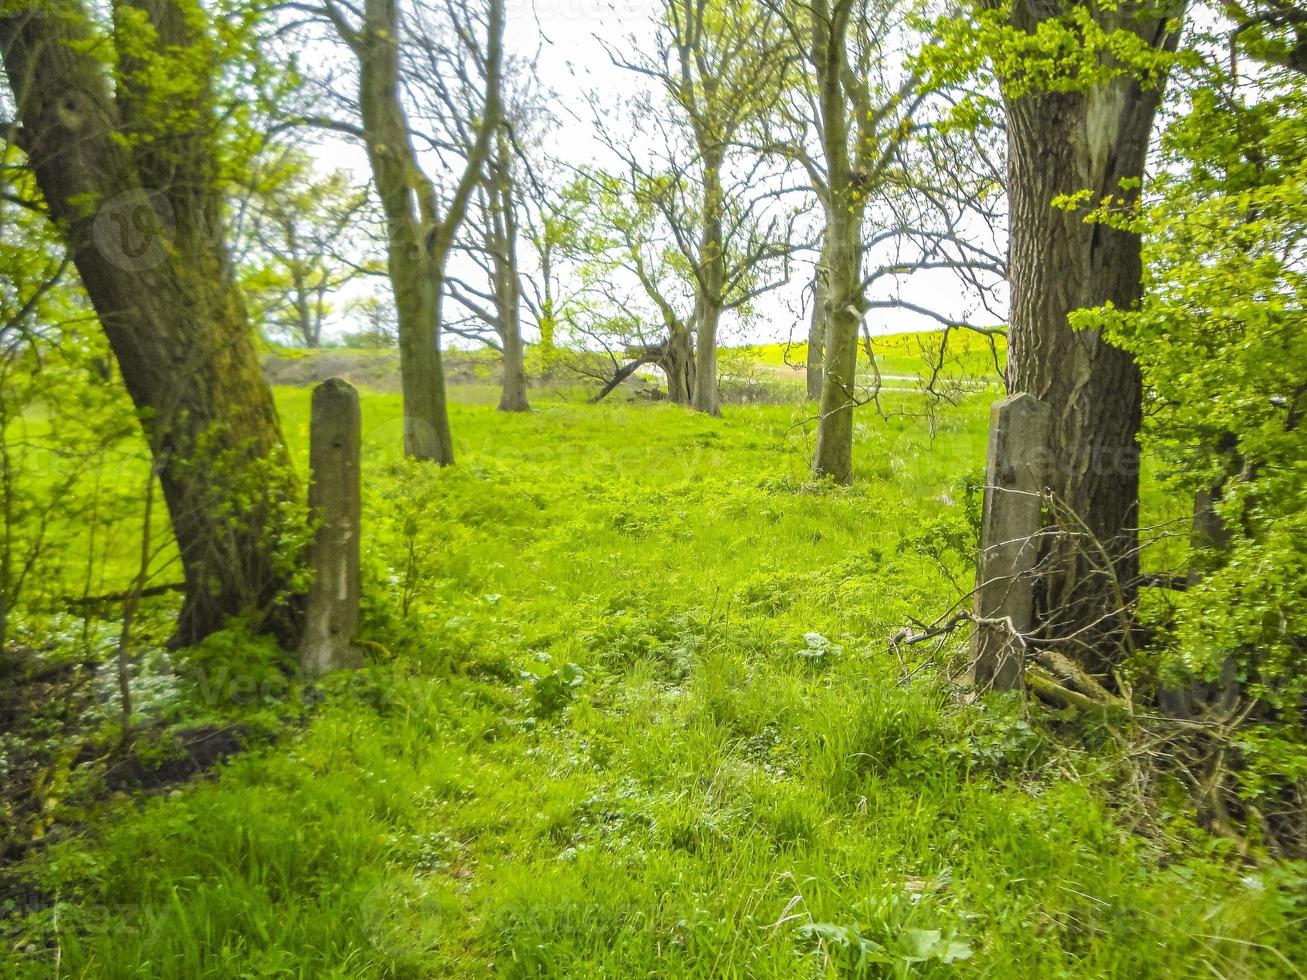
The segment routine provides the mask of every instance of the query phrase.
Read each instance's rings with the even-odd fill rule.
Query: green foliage
[[[0,323],[0,648],[10,639],[9,628],[26,618],[60,611],[59,597],[98,592],[106,581],[119,586],[122,568],[105,568],[100,556],[132,533],[141,515],[126,513],[127,501],[145,480],[136,481],[133,466],[144,455],[129,401],[112,375],[111,360],[105,340],[45,215],[30,175],[11,166],[15,154],[6,149],[0,181]],[[133,473],[130,488],[104,476],[115,469]]]
[[[1216,489],[1218,513],[1229,540],[1198,540],[1193,561],[1201,580],[1172,601],[1167,673],[1215,680],[1229,657],[1247,694],[1273,708],[1292,729],[1280,736],[1300,740],[1304,734],[1302,708],[1307,691],[1307,565],[1302,551],[1307,535],[1307,431],[1299,420],[1307,405],[1307,337],[1302,328],[1307,290],[1307,123],[1307,89],[1299,76],[1267,76],[1240,83],[1215,60],[1186,78],[1192,107],[1172,120],[1162,141],[1166,164],[1143,208],[1119,211],[1110,202],[1089,212],[1089,219],[1126,226],[1144,233],[1148,291],[1142,309],[1085,311],[1076,321],[1082,327],[1100,327],[1137,355],[1150,393],[1145,445],[1163,461],[1165,478],[1178,495]],[[1283,762],[1273,765],[1288,784],[1303,785],[1300,765]]]
[[[554,714],[572,702],[585,679],[585,675],[581,668],[572,663],[567,663],[562,668],[540,675],[530,672],[524,672],[523,677],[529,681],[532,686],[532,698],[538,717],[546,717]]]
[[[1007,2],[944,17],[935,22],[935,42],[922,50],[915,61],[931,86],[956,84],[980,78],[999,82],[1006,97],[1019,98],[1032,92],[1085,92],[1124,77],[1137,79],[1144,87],[1163,84],[1178,57],[1157,45],[1157,38],[1141,36],[1138,28],[1150,16],[1174,16],[1174,28],[1178,30],[1183,9],[1162,3],[1130,7],[1117,3],[1065,3],[1033,15],[1016,3]],[[972,113],[975,123],[983,123],[999,105],[982,91],[966,100],[955,122]]]

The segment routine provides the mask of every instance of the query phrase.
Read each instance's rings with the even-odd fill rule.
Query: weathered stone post
[[[315,387],[312,397],[310,433],[310,470],[309,507],[316,526],[311,552],[312,583],[309,593],[305,632],[300,652],[301,666],[305,674],[313,678],[356,662],[352,647],[358,624],[360,596],[360,541],[361,495],[360,477],[361,413],[357,390],[341,378],[331,378]]]
[[[975,683],[981,688],[1012,689],[1022,684],[1023,652],[1014,634],[1030,632],[1034,624],[1034,582],[1031,573],[1039,560],[1042,500],[1041,496],[1051,463],[1048,439],[1051,422],[1051,408],[1031,394],[1023,393],[997,401],[992,407],[974,609],[977,623],[972,642]]]

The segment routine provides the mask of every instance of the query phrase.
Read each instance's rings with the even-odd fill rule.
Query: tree
[[[324,322],[331,313],[333,297],[348,284],[371,271],[365,258],[349,254],[369,204],[367,189],[354,187],[348,174],[340,170],[316,179],[310,161],[298,154],[283,154],[250,195],[244,220],[247,249],[240,266],[239,283],[251,307],[253,319],[268,333],[284,336],[309,348],[320,347]]]
[[[1188,589],[1172,598],[1171,646],[1164,654],[1164,680],[1194,679],[1210,686],[1208,697],[1175,698],[1171,710],[1194,711],[1244,698],[1261,703],[1255,722],[1274,716],[1301,731],[1307,643],[1301,624],[1307,608],[1301,550],[1307,535],[1301,462],[1307,455],[1307,334],[1301,329],[1307,300],[1307,73],[1238,69],[1245,55],[1261,61],[1264,41],[1241,32],[1232,64],[1226,35],[1196,31],[1186,46],[1206,57],[1188,60],[1176,81],[1185,87],[1183,105],[1162,134],[1159,174],[1139,208],[1102,207],[1092,220],[1144,236],[1145,294],[1137,310],[1103,306],[1074,315],[1080,329],[1099,328],[1138,359],[1151,406],[1143,431],[1147,446],[1160,460],[1166,485],[1196,498]]]
[[[363,323],[362,329],[344,334],[343,341],[347,347],[367,349],[394,349],[398,343],[398,332],[394,305],[389,297],[369,295],[351,303],[349,309],[353,316],[361,319]]]
[[[386,221],[388,268],[397,311],[404,409],[405,454],[449,466],[454,461],[441,356],[441,307],[448,261],[499,124],[499,75],[503,59],[504,0],[488,0],[483,14],[451,0],[443,4],[454,43],[445,45],[437,30],[419,19],[420,10],[402,12],[398,0],[365,0],[360,9],[330,0],[321,6],[290,4],[324,17],[353,56],[358,68],[357,123],[325,120],[327,125],[363,140]],[[424,169],[415,142],[408,93],[419,93],[425,114],[457,119],[464,103],[454,85],[473,86],[474,75],[484,96],[475,138],[443,208],[437,184]],[[435,150],[463,149],[451,140],[428,137],[425,141]]]
[[[523,297],[526,306],[535,321],[542,359],[548,367],[556,360],[563,329],[575,312],[575,297],[566,286],[562,273],[570,258],[579,254],[578,243],[582,233],[581,222],[589,197],[590,182],[583,178],[568,181],[540,179],[538,165],[525,184],[523,229],[525,237],[534,255],[535,271],[526,276],[527,289]]]
[[[584,201],[574,216],[576,225],[570,241],[565,241],[582,287],[573,298],[573,311],[567,322],[574,337],[586,351],[603,348],[612,369],[596,370],[595,358],[584,355],[572,359],[578,372],[605,382],[596,401],[644,364],[655,364],[666,377],[668,398],[675,404],[690,405],[694,384],[694,343],[690,313],[694,295],[690,271],[665,218],[669,206],[658,198],[669,193],[674,177],[647,175],[634,163],[624,176],[585,170],[577,181],[584,184]]]
[[[1251,57],[1264,63],[1282,67],[1300,75],[1307,74],[1307,11],[1301,4],[1283,0],[1252,0],[1248,4],[1237,0],[1223,0],[1219,5],[1234,24],[1232,36]]]
[[[73,0],[62,4],[8,5],[0,16],[0,49],[19,124],[16,138],[112,348],[155,458],[187,584],[176,640],[190,643],[222,627],[227,616],[245,615],[292,643],[297,629],[295,553],[286,546],[297,534],[290,511],[299,496],[269,389],[262,378],[242,300],[234,286],[222,229],[221,132],[216,102],[222,52],[202,8],[191,0],[114,3],[111,38],[102,33],[88,8]],[[99,54],[113,51],[108,71]]]
[[[503,376],[499,411],[529,411],[525,362],[525,343],[522,330],[522,274],[518,259],[521,205],[514,138],[526,116],[532,92],[524,87],[510,103],[502,94],[495,100],[502,108],[502,116],[485,161],[484,172],[474,198],[469,239],[460,249],[485,276],[484,289],[467,281],[465,277],[450,275],[446,281],[449,295],[467,310],[472,321],[491,332],[493,339],[474,328],[463,335],[486,341],[500,350]],[[474,145],[476,136],[471,120],[455,123],[463,141]],[[530,79],[534,66],[515,66],[516,73]]]
[[[525,352],[521,323],[521,280],[517,256],[518,232],[517,200],[508,133],[503,125],[496,133],[495,149],[488,162],[489,178],[486,190],[489,225],[493,231],[490,242],[492,246],[493,280],[500,338],[503,344],[503,380],[499,411],[529,411],[526,387]]]
[[[853,413],[860,400],[857,390],[857,339],[866,303],[863,273],[865,248],[863,223],[869,201],[885,182],[898,153],[912,132],[911,115],[923,98],[914,92],[919,79],[909,74],[894,85],[887,81],[888,47],[898,24],[893,11],[884,5],[857,0],[816,0],[808,5],[774,1],[771,6],[778,12],[800,58],[801,77],[787,84],[792,106],[786,114],[799,132],[784,139],[768,139],[766,147],[802,162],[826,214],[816,292],[822,301],[817,314],[825,324],[823,378],[813,473],[847,485],[853,481]],[[819,150],[813,155],[804,144],[808,117],[814,121]]]
[[[669,349],[693,348],[693,371],[678,371],[696,411],[720,415],[717,362],[718,332],[723,313],[741,306],[781,281],[761,283],[757,279],[767,264],[789,252],[786,222],[760,214],[760,206],[775,193],[759,193],[767,183],[757,161],[732,174],[732,146],[741,130],[775,98],[785,62],[771,13],[764,5],[719,3],[714,0],[664,0],[660,12],[659,53],[644,60],[618,62],[631,70],[655,80],[689,138],[688,153],[676,152],[657,171],[668,177],[656,200],[686,261],[695,300],[687,344],[678,330],[669,337]],[[629,165],[651,177],[655,171],[639,164],[630,147],[615,147]]]
[[[1075,331],[1068,319],[1075,310],[1108,305],[1121,311],[1136,308],[1142,295],[1141,239],[1136,230],[1086,221],[1085,203],[1110,199],[1127,208],[1138,198],[1156,110],[1178,37],[1182,3],[1098,5],[1063,0],[1051,4],[1002,6],[987,0],[981,49],[993,53],[1007,118],[1011,304],[1007,380],[1009,392],[1030,392],[1052,407],[1050,490],[1083,527],[1052,539],[1047,572],[1039,589],[1037,618],[1048,637],[1072,637],[1088,665],[1100,668],[1111,661],[1097,640],[1118,629],[1121,605],[1129,600],[1138,583],[1139,434],[1142,388],[1134,356],[1110,343],[1096,327]],[[1083,544],[1086,532],[1105,550],[1109,570]]]

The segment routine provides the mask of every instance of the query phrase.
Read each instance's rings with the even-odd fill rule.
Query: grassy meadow
[[[277,683],[285,656],[234,628],[169,661],[189,718],[240,725],[254,745],[205,777],[150,793],[110,795],[18,867],[32,902],[7,924],[0,975],[181,978],[288,977],[1293,977],[1307,960],[1303,881],[1286,868],[1255,868],[1186,822],[1184,801],[1142,786],[1141,768],[1110,726],[997,697],[976,699],[954,682],[966,663],[962,637],[894,649],[889,640],[903,627],[941,615],[970,589],[989,397],[975,394],[926,425],[909,395],[857,423],[857,486],[842,490],[809,484],[810,405],[729,406],[720,420],[645,401],[597,405],[538,391],[531,415],[500,415],[475,391],[451,412],[460,463],[443,472],[399,459],[399,397],[365,394],[365,668],[306,687]],[[306,456],[308,390],[278,390],[284,425],[301,466]]]

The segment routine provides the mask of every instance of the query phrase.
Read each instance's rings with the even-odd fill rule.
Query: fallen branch
[[[74,607],[93,606],[124,602],[130,599],[149,598],[156,597],[173,592],[182,592],[185,588],[185,582],[163,584],[142,589],[138,591],[132,591],[95,596],[77,597],[64,597],[63,601],[65,605]]]
[[[1141,576],[1139,582],[1140,586],[1146,588],[1154,588],[1172,591],[1186,591],[1190,585],[1187,575],[1160,574],[1146,574]]]
[[[962,623],[972,621],[971,613],[964,611],[958,613],[941,625],[923,629],[921,633],[913,634],[909,628],[905,628],[891,638],[890,643],[891,648],[896,649],[900,646],[911,646],[951,632]]]
[[[598,404],[637,370],[644,365],[655,362],[658,356],[657,350],[651,350],[620,367],[612,378],[608,380],[600,391],[589,400],[591,404]]]
[[[1103,710],[1105,705],[1059,684],[1053,676],[1039,667],[1033,665],[1026,668],[1024,678],[1027,688],[1043,701],[1055,707],[1097,711]]]
[[[1110,692],[1095,678],[1064,654],[1051,650],[1044,650],[1035,655],[1036,664],[1026,667],[1027,686],[1043,699],[1062,707],[1109,709],[1130,713],[1132,706],[1129,702]]]

